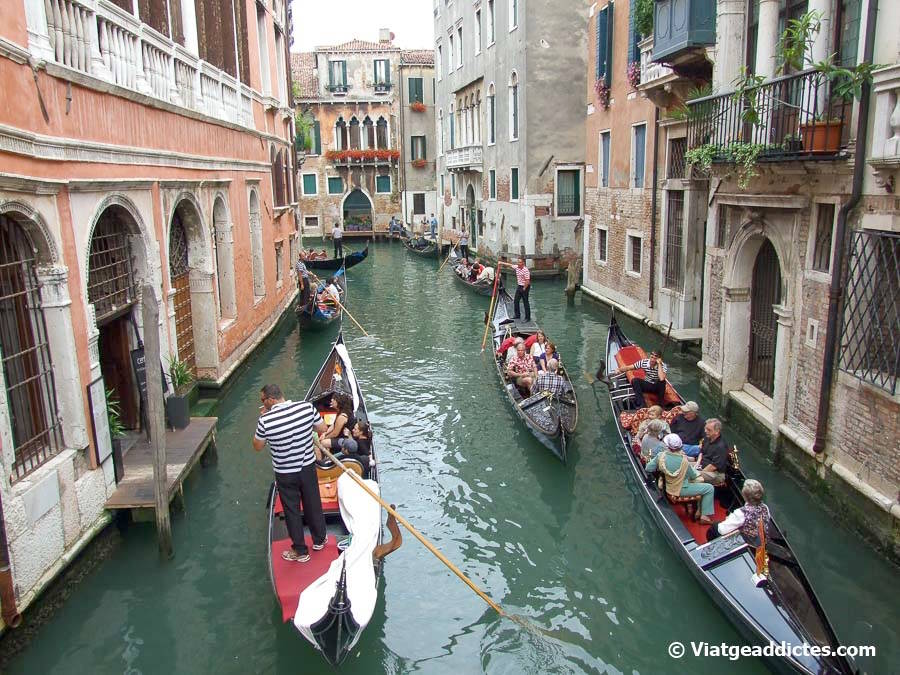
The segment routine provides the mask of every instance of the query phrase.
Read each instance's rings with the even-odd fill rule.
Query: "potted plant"
[[[426,167],[427,163],[426,159],[418,158],[419,159],[414,159],[411,163],[414,168],[421,169]]]
[[[170,363],[169,375],[174,392],[166,398],[166,411],[170,426],[176,429],[184,429],[190,424],[190,396],[194,377],[187,363],[174,358]]]
[[[112,446],[114,475],[116,483],[120,481],[124,475],[123,450],[123,441],[126,431],[121,418],[121,407],[113,389],[105,389],[105,395],[108,424]]]
[[[640,62],[634,61],[628,65],[626,72],[627,79],[632,88],[636,89],[640,85],[641,77],[641,67]]]
[[[645,38],[653,35],[655,0],[637,0],[635,4],[634,28]]]
[[[425,103],[418,101],[414,101],[416,102],[411,103],[409,107],[413,112],[422,113],[426,112],[427,109]]]
[[[802,148],[804,152],[813,153],[833,153],[838,151],[840,147],[843,123],[840,118],[835,118],[819,113],[814,119],[800,124],[800,133],[802,141]]]
[[[595,83],[594,88],[598,101],[604,110],[608,109],[610,104],[610,89],[604,78],[600,78]]]

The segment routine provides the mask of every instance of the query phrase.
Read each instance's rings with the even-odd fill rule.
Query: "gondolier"
[[[344,254],[342,245],[343,235],[343,231],[340,223],[336,222],[331,233],[333,241],[334,251],[334,258],[342,258]]]
[[[308,300],[310,287],[309,271],[302,257],[302,253],[298,255],[295,267],[298,277],[298,284],[300,295],[300,306],[304,306]]]
[[[259,451],[269,444],[276,484],[281,501],[292,546],[283,552],[282,557],[285,561],[305,563],[311,559],[304,537],[304,520],[309,526],[313,543],[312,550],[319,551],[325,547],[327,535],[316,471],[312,432],[324,433],[328,428],[312,403],[285,400],[279,385],[267,384],[261,389],[260,398],[264,411],[258,421],[253,441],[254,450]]]
[[[667,365],[662,360],[660,352],[652,351],[649,358],[640,360],[617,369],[611,375],[616,376],[620,374],[636,370],[643,370],[644,377],[633,377],[631,384],[634,394],[637,408],[647,407],[643,393],[653,393],[661,404],[666,392]]]
[[[514,298],[514,318],[518,319],[521,317],[520,312],[520,300],[524,300],[525,320],[527,322],[531,321],[531,313],[529,299],[531,276],[530,270],[526,267],[524,258],[519,258],[515,271],[517,282],[517,287]]]

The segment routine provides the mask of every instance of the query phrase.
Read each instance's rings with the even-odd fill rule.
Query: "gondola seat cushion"
[[[697,520],[699,515],[699,508],[702,497],[701,495],[683,496],[673,496],[667,493],[666,492],[667,499],[674,505],[683,505],[687,513],[693,520]]]

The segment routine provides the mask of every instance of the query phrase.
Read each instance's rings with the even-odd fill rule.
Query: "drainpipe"
[[[2,504],[2,497],[0,497],[0,615],[5,625],[14,628],[21,624],[22,618],[16,606],[15,596],[10,561]]]
[[[816,430],[813,449],[817,455],[823,453],[825,449],[836,354],[838,346],[837,337],[839,310],[842,298],[842,284],[847,218],[860,200],[864,175],[868,130],[867,126],[870,106],[871,84],[866,82],[862,88],[858,114],[853,177],[851,197],[839,210],[836,228],[834,254],[832,262],[823,368],[818,406]],[[869,0],[867,18],[863,61],[871,63],[874,55],[875,25],[879,0]]]
[[[659,107],[655,106],[654,111],[653,167],[652,172],[651,217],[649,275],[649,289],[648,306],[650,310],[654,308],[656,261],[656,222],[658,203],[658,163],[657,159],[659,142]]]
[[[399,128],[394,136],[399,140],[400,156],[399,160],[400,166],[401,216],[401,222],[406,223],[407,206],[405,201],[406,193],[406,166],[405,157],[406,145],[405,140],[404,107],[404,86],[403,75],[404,69],[402,63],[398,67],[399,81],[398,85],[400,101],[399,112]],[[410,232],[413,228],[413,223],[410,223]]]

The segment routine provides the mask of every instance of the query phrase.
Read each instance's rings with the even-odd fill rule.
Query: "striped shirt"
[[[631,366],[636,369],[643,369],[645,372],[645,380],[648,382],[654,383],[659,381],[658,370],[659,361],[656,366],[651,367],[650,359],[644,359],[635,363]],[[668,369],[666,364],[662,362],[663,372],[667,374]]]
[[[299,472],[302,468],[315,462],[312,433],[314,425],[323,423],[321,416],[312,404],[304,401],[299,402],[285,401],[275,405],[259,418],[255,435],[257,439],[268,441],[274,472],[283,474]]]
[[[516,265],[515,270],[517,282],[517,286],[524,287],[530,282],[530,278],[531,274],[529,269],[525,266],[520,267]]]
[[[308,270],[304,262],[304,261],[298,259],[296,263],[295,267],[298,273],[304,278],[308,278],[309,275]]]

